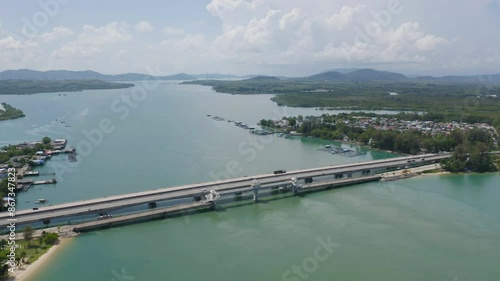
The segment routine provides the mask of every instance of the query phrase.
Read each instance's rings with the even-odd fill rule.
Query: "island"
[[[109,82],[93,79],[88,80],[0,80],[0,95],[21,95],[42,93],[65,92],[73,92],[87,90],[118,89],[128,88],[134,86],[134,84]]]
[[[0,108],[0,121],[4,120],[8,120],[13,119],[25,117],[25,115],[22,110],[20,110],[6,103],[1,103]]]

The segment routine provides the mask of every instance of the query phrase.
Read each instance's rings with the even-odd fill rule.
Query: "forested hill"
[[[360,69],[350,72],[346,73],[342,73],[337,71],[329,71],[321,73],[309,77],[306,79],[314,80],[337,81],[403,81],[408,79],[405,75],[398,73],[383,71],[379,71],[371,69]]]
[[[128,88],[134,86],[133,84],[107,82],[98,80],[0,80],[0,95],[17,95],[30,94],[54,92],[70,92],[86,90],[111,89],[115,89]]]

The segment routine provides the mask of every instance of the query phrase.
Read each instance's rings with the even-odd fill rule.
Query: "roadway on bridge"
[[[16,224],[25,224],[50,219],[75,216],[135,206],[145,204],[152,202],[158,202],[182,198],[187,198],[202,195],[204,189],[214,189],[220,192],[230,191],[232,190],[236,192],[240,189],[248,189],[254,179],[258,179],[263,187],[267,185],[288,182],[290,177],[295,177],[298,179],[339,174],[348,174],[362,171],[371,170],[382,169],[390,167],[401,167],[412,164],[412,165],[423,164],[440,160],[451,156],[448,154],[429,154],[425,155],[410,156],[356,163],[293,171],[282,174],[267,174],[250,177],[246,177],[227,180],[195,184],[152,190],[148,191],[101,198],[90,200],[68,203],[45,207],[40,207],[37,211],[32,209],[19,211],[15,213],[15,217],[11,218],[7,212],[0,214],[0,226],[3,227],[9,224],[8,219],[16,219]]]

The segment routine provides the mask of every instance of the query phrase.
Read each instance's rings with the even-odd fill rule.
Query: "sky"
[[[349,68],[369,68],[398,72],[410,75],[458,75],[500,73],[500,0],[327,0],[152,0],[130,1],[106,0],[28,0],[24,1],[3,1],[0,5],[0,70],[15,69],[54,70],[92,70],[107,74],[134,72],[168,75],[182,72],[194,74],[211,73],[226,73],[242,75],[257,74],[291,76],[306,76],[332,69]]]

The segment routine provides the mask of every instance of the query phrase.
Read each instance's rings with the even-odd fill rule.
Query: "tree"
[[[43,138],[42,141],[44,144],[50,144],[51,142],[51,138],[46,136],[46,137]]]
[[[304,134],[308,134],[312,131],[313,127],[311,122],[309,121],[304,121],[301,125],[299,129],[299,133],[300,132]]]
[[[49,245],[53,245],[59,239],[59,235],[56,233],[48,233],[44,236],[43,240],[45,244]]]
[[[42,144],[39,143],[35,144],[35,150],[37,151],[41,151],[45,149],[45,146]]]
[[[475,145],[476,143],[481,142],[485,144],[489,147],[491,146],[492,140],[491,136],[490,135],[487,131],[481,129],[475,128],[468,131],[467,130],[466,136],[467,140],[471,145]]]
[[[26,258],[27,254],[25,251],[23,251],[20,253],[21,261],[22,261]]]
[[[32,226],[30,225],[29,225],[24,228],[24,240],[28,242],[28,245],[30,245],[31,241],[33,238],[34,230]]]
[[[493,163],[492,157],[486,144],[478,142],[475,146],[470,148],[469,160],[467,162],[467,168],[472,171],[481,173],[482,172],[486,172],[495,171],[496,169]]]
[[[419,131],[409,130],[397,135],[395,142],[395,150],[398,151],[410,154],[416,154],[421,151],[420,150],[420,136],[418,132]]]
[[[0,197],[2,198],[8,194],[9,193],[8,186],[8,179],[6,178],[0,181]],[[3,204],[0,204],[0,205],[3,210]]]

